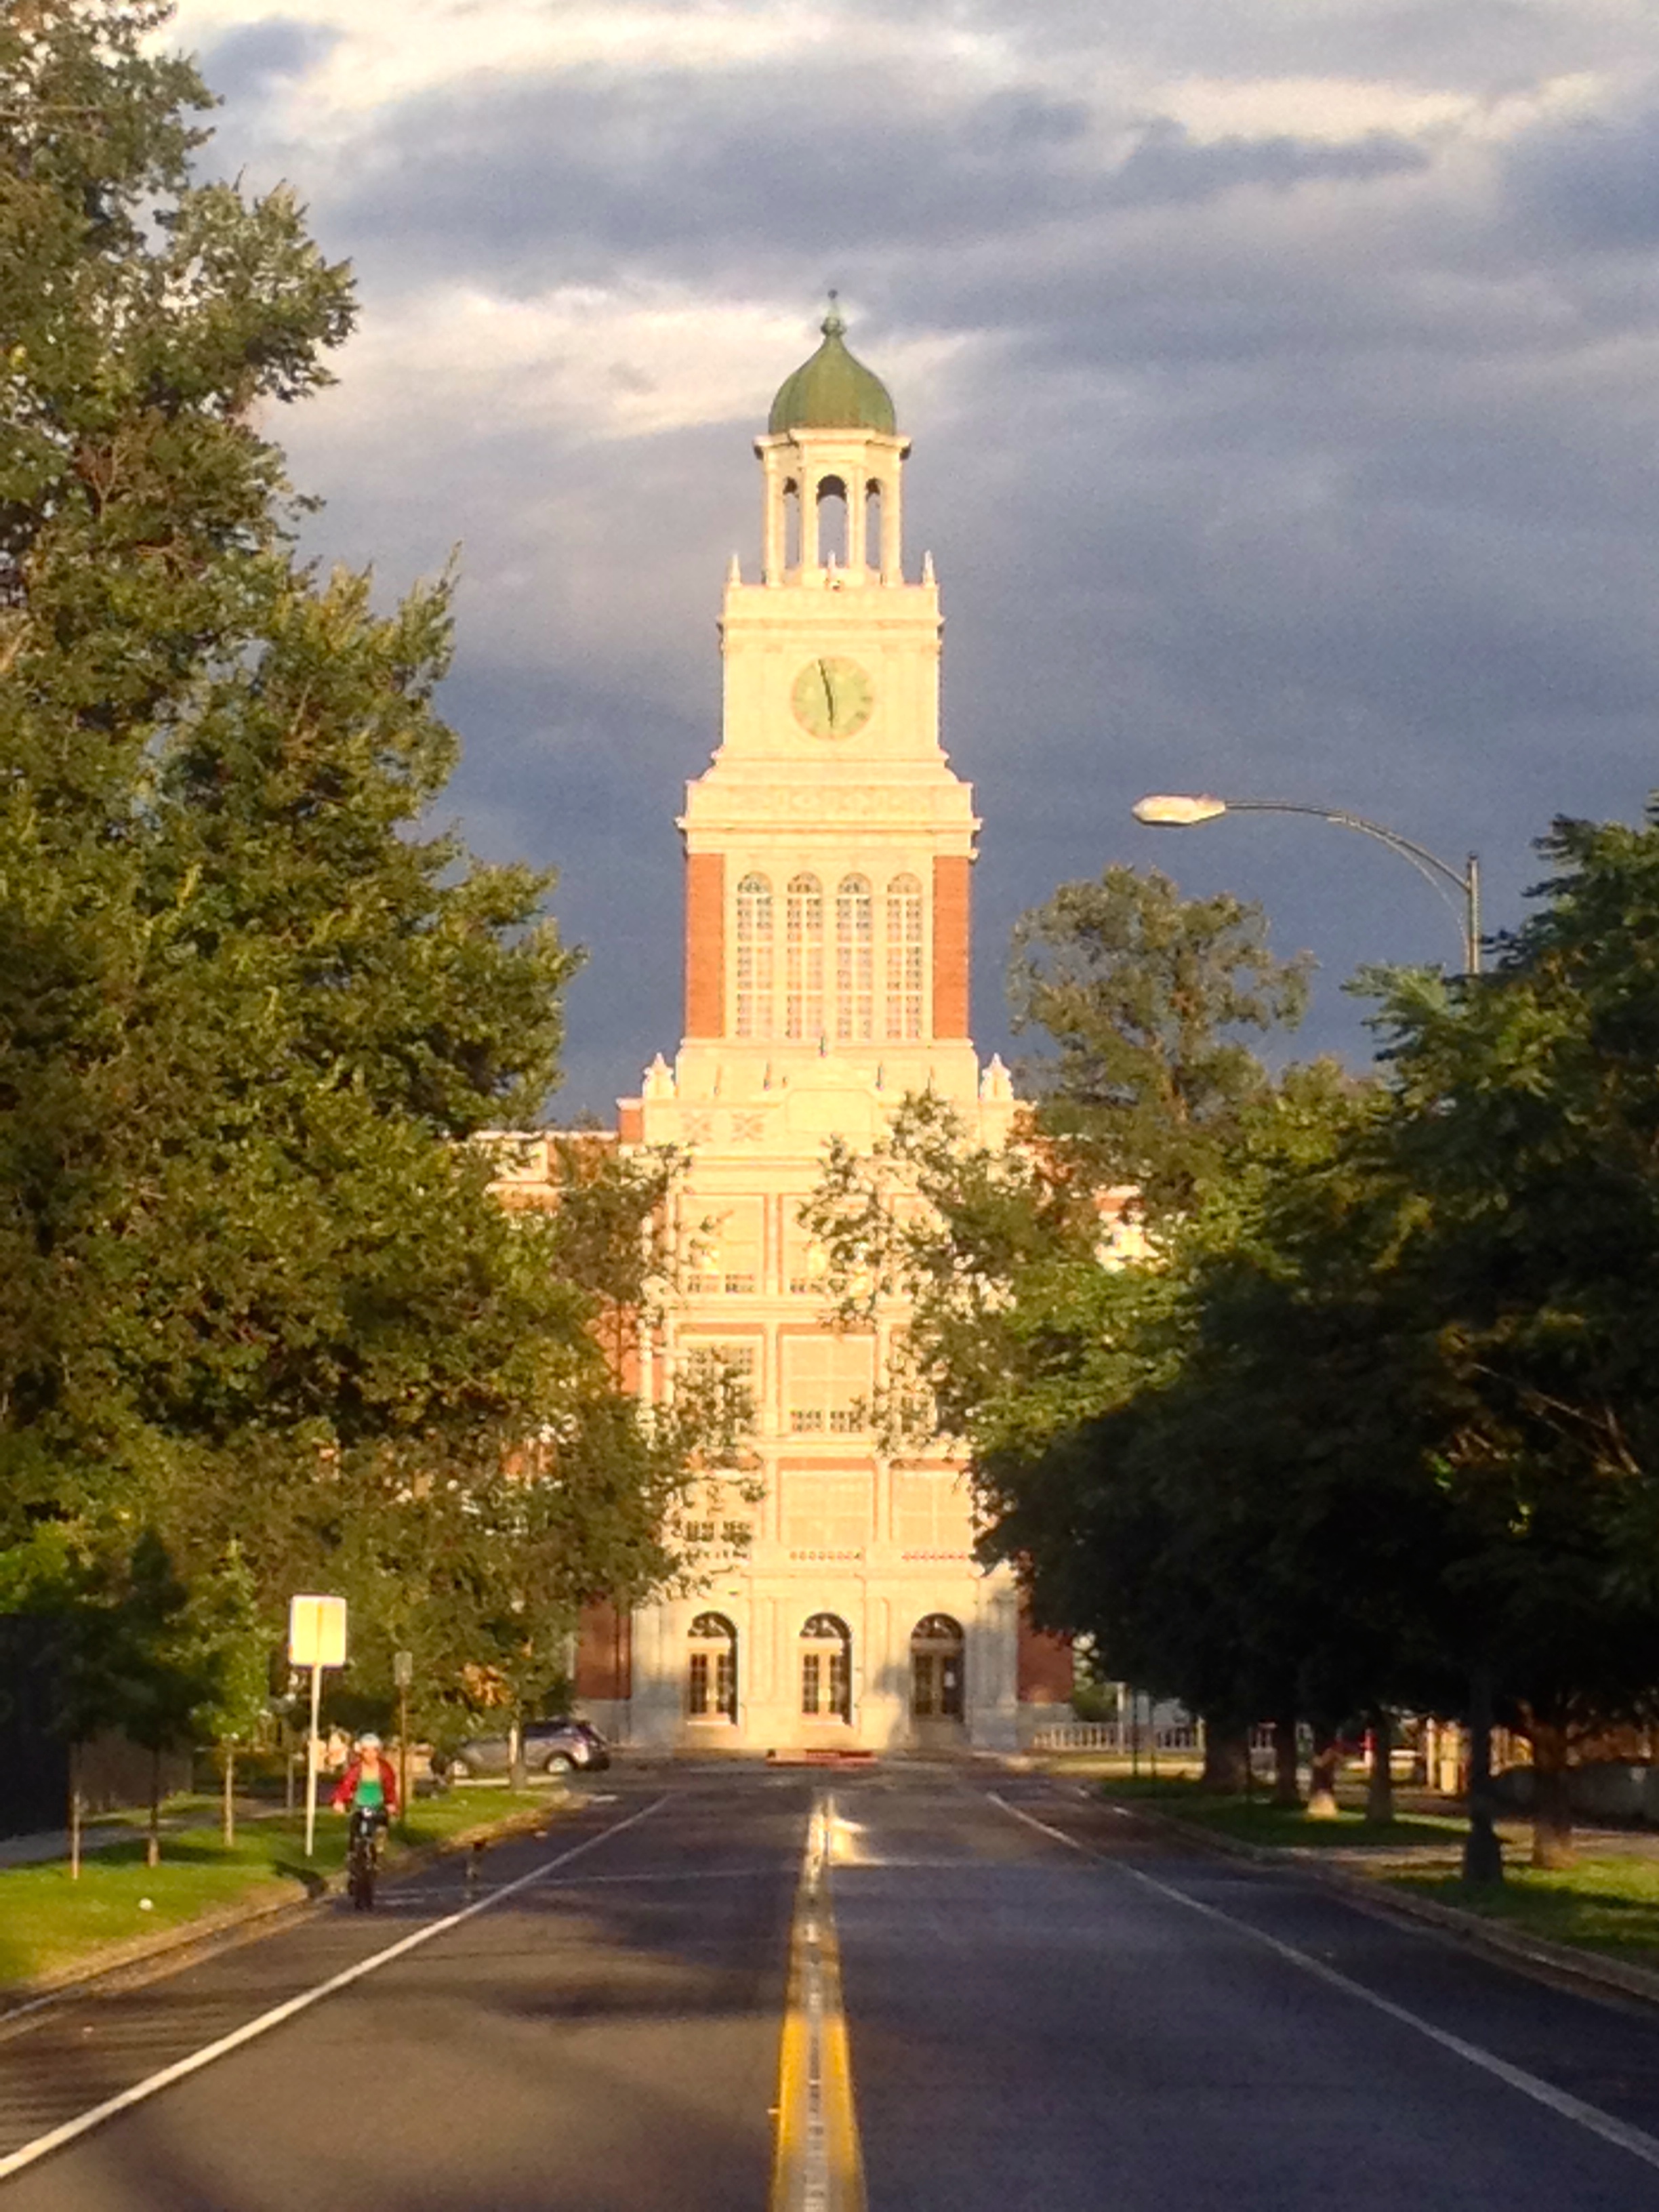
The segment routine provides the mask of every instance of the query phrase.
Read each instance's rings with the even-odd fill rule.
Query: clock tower
[[[713,1361],[741,1382],[753,1410],[740,1462],[703,1480],[677,1529],[699,1586],[616,1622],[605,1655],[586,1639],[577,1690],[600,1727],[641,1745],[757,1750],[1015,1745],[1066,1672],[1023,1630],[1012,1575],[975,1563],[972,1501],[960,1462],[945,1441],[891,1451],[876,1415],[905,1325],[896,1304],[864,1328],[838,1328],[824,1299],[823,1264],[800,1214],[820,1180],[828,1140],[873,1146],[906,1094],[929,1089],[952,1105],[970,1141],[1006,1143],[1015,1104],[1000,1060],[981,1071],[969,1033],[969,875],[979,823],[939,742],[940,611],[930,559],[908,570],[903,532],[905,439],[884,386],[849,352],[833,297],[818,349],[781,387],[757,447],[763,495],[758,564],[748,577],[734,557],[720,612],[725,697],[720,741],[680,816],[686,866],[685,1031],[672,1064],[659,1054],[618,1115],[623,1143],[674,1146],[687,1160],[672,1202],[679,1281],[640,1358],[641,1394],[660,1403],[682,1375]]]
[[[940,606],[929,560],[915,581],[904,571],[903,471],[908,451],[885,387],[846,349],[842,318],[831,306],[818,351],[781,386],[757,449],[762,471],[761,572],[749,582],[734,561],[722,608],[723,738],[708,771],[690,787],[682,823],[688,861],[684,1074],[719,1062],[724,1087],[774,1085],[801,1058],[832,1052],[888,1090],[973,1088],[969,1031],[969,872],[976,830],[970,789],[951,773],[939,743]]]

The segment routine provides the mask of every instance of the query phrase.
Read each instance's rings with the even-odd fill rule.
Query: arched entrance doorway
[[[965,1717],[964,1633],[960,1624],[950,1616],[933,1613],[918,1622],[910,1638],[912,1725],[919,1741],[951,1741],[960,1735]]]
[[[689,1719],[696,1723],[733,1725],[737,1719],[737,1634],[734,1626],[725,1615],[708,1611],[693,1619],[688,1638],[687,1707]]]
[[[805,1723],[851,1723],[851,1634],[847,1624],[837,1616],[823,1612],[809,1617],[800,1633],[801,1717]]]

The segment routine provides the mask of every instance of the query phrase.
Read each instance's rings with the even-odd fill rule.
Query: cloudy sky
[[[1538,869],[1528,843],[1557,812],[1636,817],[1659,775],[1659,13],[1642,0],[183,0],[174,31],[226,99],[213,161],[256,185],[290,179],[327,250],[356,261],[364,312],[334,392],[282,422],[297,482],[326,498],[317,550],[375,566],[388,592],[463,549],[460,651],[445,702],[468,746],[454,803],[477,848],[557,865],[561,921],[592,953],[574,995],[563,1113],[605,1106],[678,1031],[678,800],[718,735],[715,610],[730,552],[754,568],[759,507],[750,442],[777,384],[813,346],[824,287],[840,285],[854,349],[889,381],[915,449],[906,493],[911,565],[933,549],[946,608],[946,742],[986,820],[977,888],[977,1033],[1006,1046],[1000,974],[1014,915],[1112,858],[1164,866],[1191,891],[1228,886],[1267,903],[1281,950],[1312,949],[1322,966],[1310,1042],[1365,1050],[1342,980],[1364,959],[1455,959],[1454,921],[1400,860],[1349,832],[1273,817],[1160,835],[1128,818],[1138,794],[1170,787],[1339,805],[1381,818],[1455,860],[1480,849],[1494,925],[1514,921]]]

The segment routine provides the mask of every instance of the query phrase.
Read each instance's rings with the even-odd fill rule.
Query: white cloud
[[[1510,137],[1544,118],[1589,112],[1606,90],[1606,79],[1592,71],[1555,77],[1536,86],[1476,94],[1460,88],[1433,89],[1409,81],[1326,76],[1224,79],[1200,76],[1175,80],[1161,90],[1161,106],[1201,143],[1241,137],[1285,136],[1318,142],[1340,143],[1380,132],[1411,137],[1452,129],[1481,137]]]
[[[759,422],[782,374],[814,343],[799,301],[722,301],[665,291],[562,286],[534,298],[506,298],[477,289],[424,289],[407,300],[397,317],[370,317],[337,366],[351,403],[351,436],[381,441],[547,429],[591,439],[643,437],[718,422]],[[900,382],[934,385],[966,340],[921,337],[884,349],[883,371]]]
[[[337,33],[327,58],[305,79],[302,109],[313,124],[332,131],[353,117],[477,75],[559,71],[586,65],[696,71],[760,62],[813,49],[835,34],[835,15],[817,6],[734,6],[711,0],[695,5],[651,5],[647,0],[295,0],[284,13]],[[183,0],[167,40],[199,48],[233,31],[270,18],[277,10],[241,0]]]

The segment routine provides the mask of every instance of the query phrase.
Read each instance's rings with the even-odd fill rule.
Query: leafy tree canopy
[[[191,65],[154,44],[168,11],[143,0],[8,0],[0,9],[0,374],[5,388],[0,469],[0,1575],[17,1604],[74,1559],[125,1559],[148,1528],[184,1577],[211,1576],[234,1547],[268,1620],[293,1587],[350,1585],[363,1620],[399,1625],[387,1580],[414,1576],[457,1680],[474,1624],[526,1601],[512,1547],[538,1545],[535,1633],[544,1645],[591,1589],[649,1586],[673,1567],[661,1540],[662,1504],[687,1472],[684,1436],[643,1430],[607,1358],[627,1330],[659,1170],[599,1167],[550,1215],[504,1211],[483,1133],[534,1121],[557,1074],[563,988],[576,964],[545,912],[550,876],[480,860],[434,820],[459,750],[434,702],[452,648],[448,577],[382,610],[365,574],[319,575],[295,550],[303,511],[269,430],[277,410],[322,387],[355,314],[349,270],[319,254],[290,191],[254,197],[203,173],[211,98]]]

